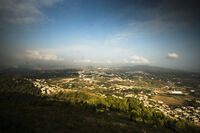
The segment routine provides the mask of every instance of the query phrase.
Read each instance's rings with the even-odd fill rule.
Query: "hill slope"
[[[164,133],[178,133],[189,132],[194,133],[200,131],[199,128],[189,123],[182,121],[175,121],[165,116],[161,113],[144,107],[143,104],[139,103],[136,99],[129,98],[121,100],[113,97],[103,98],[81,92],[67,93],[61,93],[50,96],[41,96],[37,88],[27,89],[27,91],[19,89],[23,84],[31,87],[31,83],[19,78],[8,77],[4,77],[4,84],[0,86],[0,91],[0,119],[1,123],[0,128],[0,132],[4,133],[5,132],[21,133],[22,132],[46,132],[51,133],[58,132],[56,133],[68,132],[73,133],[88,132],[95,133],[112,132],[118,133],[125,132],[137,133],[146,132],[150,133],[153,132],[158,133],[162,131]]]

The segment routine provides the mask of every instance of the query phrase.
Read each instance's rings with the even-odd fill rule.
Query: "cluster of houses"
[[[162,112],[172,118],[177,119],[183,119],[188,120],[197,124],[200,124],[200,107],[195,108],[191,106],[183,106],[179,108],[173,108],[163,103],[163,101],[151,99],[146,95],[140,94],[136,95],[132,94],[128,94],[124,97],[133,97],[138,99],[142,102],[143,102],[145,106],[153,108]]]
[[[124,97],[132,97],[137,99],[141,101],[146,107],[150,107],[160,111],[172,118],[179,120],[182,119],[188,120],[197,124],[200,124],[200,107],[195,108],[191,106],[183,106],[179,108],[174,108],[165,104],[164,103],[164,102],[160,100],[155,100],[148,97],[151,95],[155,95],[155,93],[153,91],[148,94],[144,94],[142,93],[135,95],[137,94],[129,93],[125,94]],[[172,91],[168,93],[170,94],[181,95],[183,94],[183,92],[179,91]],[[123,97],[122,96],[118,96],[113,94],[112,96],[116,98],[123,99]],[[119,88],[114,90],[123,89],[123,90],[126,88],[121,88],[121,87]],[[100,94],[101,96],[106,97],[105,94]]]
[[[37,80],[33,82],[34,86],[41,89],[41,93],[44,94],[48,95],[60,92],[61,91],[75,91],[77,90],[65,89],[64,89],[56,85],[53,85],[49,86],[47,82],[43,79],[35,79]]]
[[[159,101],[155,101],[157,102],[151,102],[153,103],[149,104],[150,106],[161,111],[169,116],[173,117],[171,118],[179,119],[183,119],[191,121],[195,123],[199,124],[200,120],[200,107],[196,108],[195,108],[191,106],[183,106],[179,108],[172,108],[167,105],[160,102],[159,104]]]
[[[41,89],[41,93],[43,94],[47,94],[50,95],[48,94],[54,93],[59,90],[58,89],[58,88],[61,89],[59,87],[55,85],[56,86],[50,87],[44,79],[35,79],[37,80],[33,82],[34,86]]]

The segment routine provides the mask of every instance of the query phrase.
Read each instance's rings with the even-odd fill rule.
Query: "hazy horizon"
[[[200,54],[200,16],[200,7],[197,0],[175,0],[171,1],[163,0],[153,0],[151,1],[141,0],[63,0],[1,0],[0,3],[0,67],[5,68],[42,67],[51,67],[55,66],[62,67],[93,66],[129,66],[142,65],[155,66],[174,69],[183,70],[194,72],[200,72],[200,64],[199,60]]]

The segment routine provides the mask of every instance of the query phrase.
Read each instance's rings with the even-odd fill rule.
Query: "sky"
[[[150,65],[183,70],[200,72],[200,63],[199,59],[200,55],[200,6],[196,0],[132,0],[0,0],[0,67],[3,68],[14,67],[12,68],[29,67],[36,68],[44,66],[67,66],[71,67],[79,65],[109,65],[113,66],[124,65]]]

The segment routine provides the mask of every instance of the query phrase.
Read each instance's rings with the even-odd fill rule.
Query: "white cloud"
[[[114,46],[111,45],[103,46],[105,45],[93,45],[95,46],[89,45],[69,45],[67,46],[54,49],[41,49],[40,51],[43,53],[49,53],[57,55],[57,53],[62,54],[62,56],[71,60],[76,61],[84,59],[88,59],[92,60],[93,63],[100,62],[105,62],[108,60],[112,61],[115,60],[119,60],[119,58],[125,58],[129,57],[129,56],[132,51],[128,49],[123,48],[119,46],[112,47]]]
[[[51,6],[56,3],[61,1],[63,0],[1,0],[0,3],[0,22],[10,23],[17,24],[26,24],[36,22],[42,20],[45,16],[43,12],[41,11],[41,7],[46,7]]]
[[[26,56],[25,54],[26,58],[33,60],[37,60],[50,61],[61,61],[65,60],[62,58],[58,58],[56,55],[42,54],[38,51],[34,50],[27,50],[26,52]]]
[[[79,60],[74,60],[74,63],[91,63],[93,62],[89,59],[83,59]]]
[[[150,63],[149,60],[143,57],[137,56],[135,55],[133,56],[129,59],[125,59],[124,62],[127,63],[140,64],[149,64]]]
[[[178,54],[174,53],[168,53],[168,56],[167,57],[171,59],[176,59],[180,56]]]

